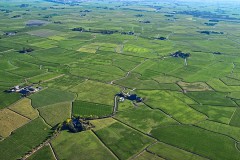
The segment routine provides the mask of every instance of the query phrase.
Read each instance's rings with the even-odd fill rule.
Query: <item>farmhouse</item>
[[[136,94],[131,94],[122,92],[115,95],[119,97],[120,97],[119,101],[125,101],[123,100],[127,99],[131,101],[135,101],[138,102],[138,103],[143,101],[143,99],[142,98],[137,96]]]
[[[16,35],[17,32],[6,32],[5,35],[8,36],[12,36]]]
[[[41,87],[36,87],[36,88],[32,86],[29,86],[21,87],[17,85],[18,86],[15,86],[6,91],[6,92],[10,93],[14,93],[13,92],[22,94],[22,96],[26,96],[31,94],[37,92],[43,88]]]

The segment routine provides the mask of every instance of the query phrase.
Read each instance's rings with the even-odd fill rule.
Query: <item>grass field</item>
[[[98,117],[102,117],[107,116],[112,114],[113,106],[111,106],[100,104],[88,102],[82,101],[77,101],[73,102],[73,113],[74,115],[78,115],[86,117],[96,116]]]
[[[1,93],[0,94],[0,109],[4,108],[12,104],[18,100],[20,99],[20,95],[16,93],[12,93],[8,94],[3,92]],[[8,89],[7,87],[6,89]]]
[[[38,108],[41,107],[58,103],[65,102],[70,102],[74,100],[75,96],[73,93],[68,92],[56,89],[46,89],[38,93],[31,96],[30,97],[31,101],[32,99],[32,105],[34,108]]]
[[[56,78],[60,76],[61,75],[57,73],[53,73],[49,72],[44,74],[43,74],[35,76],[36,77],[31,77],[28,81],[32,82],[33,83],[38,83],[40,80],[42,82],[50,80]]]
[[[192,105],[192,107],[204,114],[208,116],[208,119],[215,121],[221,122],[222,123],[229,124],[231,120],[231,118],[235,111],[236,111],[236,107],[232,107],[218,106],[199,105]]]
[[[105,128],[96,131],[97,136],[121,159],[127,159],[133,156],[139,152],[153,141],[152,139],[136,131],[129,128],[118,122],[116,122]]]
[[[151,91],[142,90],[138,91],[138,93],[141,97],[146,98],[145,103],[153,108],[162,110],[180,122],[183,123],[189,124],[198,122],[207,118],[205,115],[199,112],[198,112],[183,102],[179,99],[171,95],[171,92],[163,91]],[[192,116],[190,117],[187,115],[191,114]]]
[[[225,93],[209,91],[210,92],[188,92],[187,95],[198,102],[198,103],[206,105],[225,106],[236,106],[236,104],[230,99],[226,97],[227,94]]]
[[[173,160],[177,159],[192,160],[205,160],[208,158],[204,158],[195,154],[186,151],[175,147],[170,145],[159,142],[160,143],[157,143],[148,148],[147,150],[160,156],[164,158],[165,159]]]
[[[49,146],[45,146],[39,150],[31,156],[28,158],[26,159],[29,160],[39,160],[43,159],[41,160],[45,159],[50,160],[55,160],[55,159],[51,150]]]
[[[197,153],[205,157],[212,159],[219,159],[223,158],[227,160],[238,159],[239,155],[240,155],[239,151],[235,148],[235,141],[234,141],[230,138],[226,136],[215,133],[201,129],[196,127],[180,125],[175,126],[162,128],[157,128],[151,132],[153,136],[162,141],[172,145],[175,146],[179,147],[191,152]]]
[[[78,94],[77,99],[78,100],[83,100],[85,101],[97,103],[109,105],[113,105],[114,101],[114,95],[120,92],[120,88],[115,86],[98,82],[90,81],[88,80],[72,88],[71,91],[76,93]]]
[[[230,136],[231,137],[238,141],[240,140],[240,134],[239,136],[240,130],[240,128],[231,126],[229,125],[224,124],[211,121],[206,120],[206,121],[201,122],[197,124],[197,126],[214,132],[219,133]]]
[[[51,131],[50,130],[44,123],[41,118],[39,118],[32,121],[26,125],[15,131],[14,134],[7,138],[5,140],[0,142],[1,151],[0,151],[2,160],[3,159],[17,159],[21,157],[27,152],[41,143],[48,137]]]
[[[60,123],[64,122],[67,118],[71,118],[71,111],[72,103],[70,102],[61,102],[63,103],[58,103],[46,106],[39,108],[38,107],[39,113],[44,120],[53,127],[59,123]]]
[[[11,132],[24,125],[28,122],[29,122],[29,119],[26,118],[8,109],[3,109],[1,110],[0,111],[0,124],[1,128],[0,130],[0,134],[2,137],[6,137],[10,135],[11,133]]]
[[[94,131],[96,131],[103,128],[107,127],[116,122],[117,122],[115,119],[111,118],[103,118],[105,119],[101,119],[91,120],[91,122],[95,127],[94,126]]]
[[[104,159],[106,158],[112,160],[112,159],[116,159],[114,155],[107,149],[91,131],[88,131],[75,134],[67,133],[69,132],[63,131],[52,143],[53,147],[56,152],[57,156],[61,159],[70,159],[74,160],[83,159],[89,160],[96,159]],[[92,151],[91,153],[88,151]]]
[[[27,98],[25,98],[21,100],[14,104],[9,107],[12,110],[31,119],[34,119],[38,117],[38,113],[37,110],[34,109],[31,104],[31,100]]]
[[[154,109],[152,110],[145,106],[142,106],[134,108],[119,112],[118,113],[116,116],[116,118],[128,124],[133,127],[138,129],[146,133],[148,133],[155,127],[159,126],[159,125],[163,126],[168,125],[177,124],[177,122],[166,115],[160,111]]]

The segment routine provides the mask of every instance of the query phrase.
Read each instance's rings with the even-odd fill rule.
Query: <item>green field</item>
[[[0,160],[9,160],[20,159],[24,156],[36,160],[53,159],[64,160],[92,159],[103,160],[107,159],[164,160],[198,160],[202,159],[221,160],[240,160],[240,146],[240,37],[240,2],[236,0],[229,1],[185,0],[164,1],[147,0],[17,0],[0,0]],[[59,135],[45,144],[41,149],[35,148],[44,142],[51,132],[58,134],[59,130]],[[22,94],[29,86],[40,87],[39,91]],[[70,133],[76,129],[92,129],[76,133]],[[13,90],[17,86],[25,88],[24,90]],[[76,117],[80,119],[78,125]],[[34,150],[34,154],[29,153]]]
[[[103,83],[91,81],[86,81],[84,82],[79,84],[71,89],[72,92],[77,93],[77,100],[83,100],[85,101],[97,103],[109,105],[113,105],[113,103],[114,95],[120,92],[120,88],[118,87]]]
[[[153,136],[162,141],[172,145],[186,150],[192,152],[196,153],[208,158],[213,159],[220,159],[222,158],[231,160],[232,159],[238,159],[238,158],[240,154],[238,150],[236,149],[235,144],[236,142],[232,139],[226,136],[215,133],[202,129],[195,127],[178,125],[176,126],[161,128],[157,128],[151,132]]]
[[[160,126],[158,125],[164,126],[168,125],[177,124],[177,122],[166,115],[162,112],[158,110],[154,109],[152,110],[147,107],[143,106],[139,106],[141,107],[138,107],[130,109],[123,111],[118,112],[118,113],[116,116],[116,118],[142,131],[146,133],[148,133],[155,127]]]
[[[52,143],[53,147],[56,152],[57,156],[61,159],[70,159],[74,160],[83,159],[90,159],[88,160],[95,159],[103,159],[107,157],[109,159],[116,159],[116,157],[103,145],[91,131],[87,131],[85,132],[74,134],[70,134],[67,132],[62,132]],[[89,152],[91,150],[95,152],[89,153]]]
[[[105,128],[96,131],[97,136],[117,155],[120,159],[127,159],[133,156],[142,150],[154,140],[142,134],[118,122],[116,122]]]
[[[229,124],[231,120],[232,116],[237,109],[236,107],[215,106],[203,105],[191,105],[193,108],[204,114],[208,116],[208,119],[215,121],[221,122],[222,123]]]
[[[30,97],[32,101],[32,104],[34,108],[44,107],[45,106],[54,104],[64,102],[70,102],[74,100],[75,96],[73,93],[71,93],[64,91],[56,89],[47,89],[31,96]]]
[[[167,144],[161,143],[157,143],[147,149],[147,150],[160,156],[166,159],[173,160],[177,159],[192,160],[205,160],[208,158],[204,158],[193,153],[189,152],[183,150]]]
[[[0,151],[2,159],[17,159],[21,157],[33,148],[37,146],[41,143],[48,137],[51,132],[49,128],[44,123],[41,118],[37,118],[39,119],[34,120],[26,125],[15,131],[13,135],[0,142],[1,151]]]
[[[112,106],[100,104],[87,102],[83,101],[75,101],[73,104],[73,114],[78,115],[85,117],[89,117],[93,116],[94,118],[94,116],[101,117],[107,116],[112,114],[113,107]]]
[[[71,109],[72,105],[71,102],[61,102],[63,103],[58,103],[42,107],[38,109],[39,111],[40,116],[50,125],[53,127],[59,123],[61,123],[65,121],[66,119],[71,117]]]
[[[29,160],[39,160],[44,159],[53,160],[55,159],[51,150],[49,146],[45,146],[38,151],[28,158],[26,159]]]
[[[31,100],[27,98],[25,98],[10,106],[9,108],[14,111],[31,119],[34,119],[38,117],[38,113],[36,109],[33,108],[31,104]]]

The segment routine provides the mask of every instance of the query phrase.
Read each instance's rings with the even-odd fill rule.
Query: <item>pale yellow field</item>
[[[96,131],[103,128],[107,127],[116,122],[116,120],[112,118],[106,118],[104,119],[92,120],[91,123],[95,126],[94,130]]]
[[[29,122],[30,120],[12,111],[8,109],[3,109],[1,110],[0,111],[0,134],[2,137],[6,137],[10,135],[12,131],[13,131],[18,128]]]
[[[25,98],[19,101],[15,104],[9,107],[11,109],[18,113],[27,117],[31,119],[34,119],[38,117],[38,111],[34,109],[31,105],[31,100],[27,98]]]

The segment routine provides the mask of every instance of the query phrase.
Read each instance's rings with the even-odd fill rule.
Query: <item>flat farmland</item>
[[[115,94],[119,93],[120,89],[119,87],[111,85],[92,81],[88,80],[72,88],[71,91],[76,93],[78,94],[77,99],[78,100],[82,100],[90,102],[92,102],[109,105],[113,105],[113,101],[114,97]]]
[[[10,135],[11,133],[11,132],[27,123],[28,121],[29,123],[29,119],[26,118],[8,109],[4,109],[0,111],[0,125],[1,127],[0,134],[2,137],[6,137]]]
[[[31,122],[26,125],[15,131],[13,135],[0,142],[1,150],[1,157],[4,159],[17,159],[21,157],[27,152],[41,143],[48,137],[51,132],[49,127],[45,125],[41,118],[39,118]]]
[[[171,145],[179,147],[191,152],[197,153],[207,158],[214,159],[219,159],[219,157],[225,157],[225,159],[237,159],[238,156],[239,158],[239,152],[236,148],[235,145],[235,141],[230,138],[226,136],[215,133],[202,129],[195,127],[178,125],[176,126],[162,128],[160,127],[155,130],[152,131],[152,135],[158,139]],[[209,151],[209,148],[215,149],[213,150]],[[217,154],[213,152],[217,152],[219,154]],[[222,152],[218,151],[222,150]],[[211,146],[208,145],[211,144]],[[220,145],[223,144],[225,145]]]
[[[38,151],[28,158],[26,159],[29,160],[36,160],[40,159],[38,160],[43,159],[53,160],[55,159],[53,155],[52,151],[49,146],[45,146]]]
[[[69,92],[63,91],[56,89],[47,89],[31,96],[30,97],[31,101],[32,99],[32,105],[34,108],[38,108],[41,107],[58,103],[65,102],[70,102],[74,100],[75,96],[74,94]]]
[[[33,108],[31,104],[31,100],[27,98],[23,98],[23,99],[14,104],[9,107],[12,110],[22,115],[24,115],[24,116],[29,118],[30,119],[34,119],[38,117],[38,111]]]
[[[67,119],[71,117],[71,111],[72,103],[70,102],[61,102],[63,103],[58,103],[45,106],[38,109],[40,114],[42,118],[43,117],[45,121],[53,127],[58,124],[63,122]]]
[[[240,143],[240,58],[239,54],[240,32],[239,28],[240,20],[240,2],[224,1],[213,2],[197,0],[191,1],[179,1],[130,0],[93,0],[89,1],[77,0],[44,0],[38,1],[24,0],[0,0],[0,149],[0,160],[22,159],[24,155],[30,159],[55,159],[64,160],[92,159],[103,160],[107,159],[164,160],[201,160],[205,159],[218,160],[239,160]],[[14,91],[14,86],[27,87],[25,86],[41,87],[41,90],[26,96]],[[79,117],[84,131],[72,133],[73,129],[81,126],[74,121]],[[36,147],[42,144],[53,133],[58,134],[40,149]],[[69,121],[69,131],[63,126]]]
[[[98,159],[103,159],[107,157],[109,158],[107,159],[116,159],[116,158],[97,138],[91,131],[86,131],[88,132],[84,132],[75,134],[70,134],[67,132],[62,132],[52,143],[53,147],[56,152],[57,156],[62,159],[69,159],[69,158],[74,160],[81,159],[89,159],[89,160],[97,158]],[[93,154],[89,154],[89,150],[91,147],[92,153]]]
[[[127,159],[133,156],[139,152],[145,147],[154,141],[150,138],[144,135],[118,122],[115,123],[111,124],[110,126],[96,131],[97,136],[108,146],[109,146],[117,156],[121,159]],[[119,144],[117,145],[114,144]]]
[[[107,116],[112,114],[113,106],[106,105],[94,103],[87,102],[81,101],[75,101],[73,104],[73,114],[82,116],[87,117],[95,116],[100,117],[102,117]]]

